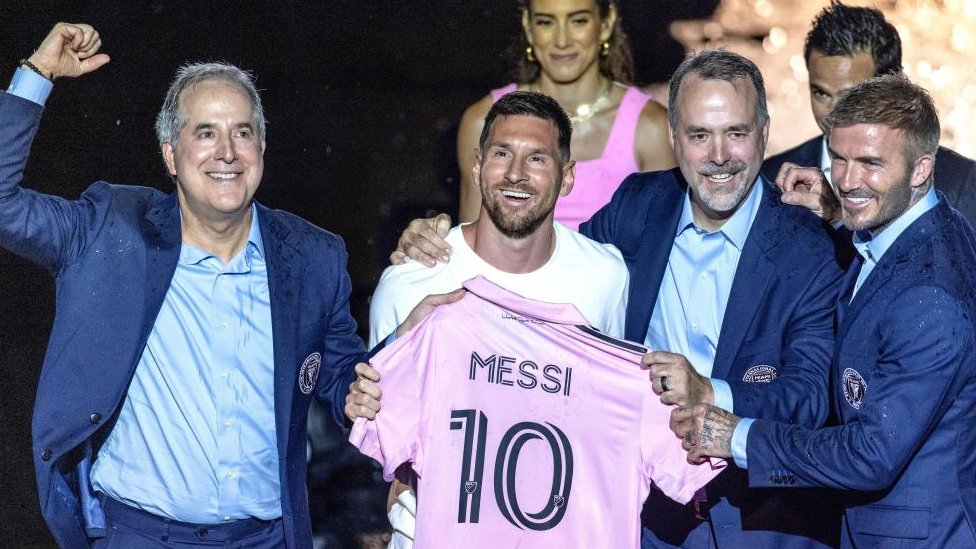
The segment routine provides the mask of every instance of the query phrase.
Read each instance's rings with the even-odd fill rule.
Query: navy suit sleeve
[[[79,201],[71,201],[20,187],[32,143],[44,108],[28,100],[0,92],[0,242],[5,248],[38,264],[53,273],[57,272],[83,249],[90,233],[103,217],[104,208],[98,209],[95,205],[107,202],[108,196],[102,196],[98,189],[92,189]]]
[[[779,486],[788,477],[792,486],[816,486],[865,491],[884,490],[894,483],[943,419],[973,372],[974,347],[973,320],[961,302],[942,288],[931,286],[917,286],[896,296],[884,308],[885,314],[868,327],[846,335],[851,340],[840,355],[840,369],[850,364],[866,374],[866,388],[855,417],[836,427],[814,430],[757,420],[750,430],[747,444],[750,484],[755,487]],[[936,452],[952,451],[958,443],[954,429],[943,430],[944,448],[935,448]],[[872,356],[872,332],[877,334],[879,352]],[[840,406],[850,406],[842,400]]]
[[[788,322],[781,333],[780,364],[777,377],[769,383],[754,383],[732,378],[727,379],[733,394],[734,413],[742,417],[783,421],[810,427],[820,426],[826,420],[829,409],[828,379],[834,342],[834,315],[840,283],[843,273],[832,256],[820,260],[819,269],[795,274],[809,277],[809,281],[799,297],[793,302],[794,310],[779,312]]]
[[[347,253],[343,244],[339,240],[335,263],[336,288],[330,316],[324,339],[323,369],[317,382],[316,395],[320,402],[330,407],[337,425],[344,426],[346,422],[343,410],[345,399],[349,386],[356,377],[354,367],[359,362],[365,361],[366,357],[363,342],[357,334],[357,324],[351,314],[349,304],[351,292],[351,282],[347,270]]]

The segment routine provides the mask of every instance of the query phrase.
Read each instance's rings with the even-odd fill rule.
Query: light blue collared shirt
[[[852,296],[857,292],[883,256],[905,230],[920,217],[938,204],[939,198],[933,186],[929,191],[917,202],[896,219],[887,227],[876,235],[872,235],[867,231],[857,231],[853,237],[853,244],[864,260],[857,278]],[[740,422],[735,428],[731,442],[731,453],[737,465],[741,468],[747,468],[747,441],[749,429],[755,420],[751,418],[742,418]]]
[[[737,266],[742,250],[758,211],[763,191],[763,181],[757,180],[743,203],[718,231],[710,232],[695,225],[691,205],[690,195],[686,195],[666,270],[644,342],[650,349],[667,351],[685,356],[699,374],[706,377],[711,375],[722,324]],[[733,410],[733,397],[727,381],[711,378],[711,382],[714,392],[716,405],[729,411]]]
[[[7,91],[11,94],[34,102],[43,106],[47,99],[53,88],[53,83],[45,78],[28,69],[22,68],[18,68],[15,72]]]
[[[933,186],[925,195],[882,231],[875,235],[866,230],[855,232],[853,236],[853,244],[864,260],[857,278],[852,295],[855,295],[882,257],[904,231],[922,215],[938,204],[938,196]]]
[[[100,451],[91,471],[92,486],[116,499],[149,512],[185,522],[209,524],[250,517],[268,520],[281,516],[279,465],[274,406],[274,364],[270,298],[264,249],[256,209],[253,205],[251,228],[246,247],[227,264],[196,247],[183,243],[173,278],[126,395],[117,422]]]

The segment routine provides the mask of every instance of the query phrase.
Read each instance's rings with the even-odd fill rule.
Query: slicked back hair
[[[862,53],[871,54],[874,64],[875,76],[902,73],[902,52],[901,41],[896,28],[886,20],[882,12],[876,8],[848,6],[833,0],[830,5],[822,10],[814,19],[812,28],[806,37],[804,49],[804,59],[808,64],[812,53],[817,50],[821,55],[851,57]]]
[[[556,127],[558,138],[558,144],[562,165],[570,160],[570,145],[572,134],[572,126],[568,117],[557,101],[546,95],[535,92],[515,91],[505,95],[492,105],[485,118],[485,122],[479,140],[479,149],[483,156],[491,129],[497,117],[502,116],[529,116],[539,118],[550,122]]]
[[[238,87],[249,99],[252,107],[252,120],[260,140],[265,142],[266,124],[261,99],[251,74],[231,64],[219,62],[185,64],[181,67],[166,94],[163,105],[157,116],[155,126],[159,144],[169,142],[175,151],[177,147],[179,134],[188,121],[188,114],[181,108],[180,101],[182,93],[199,83],[207,81],[222,81]]]
[[[733,83],[740,79],[747,79],[751,81],[757,93],[757,117],[760,127],[765,126],[769,118],[763,77],[759,69],[753,62],[741,55],[722,49],[711,49],[702,51],[688,56],[679,66],[671,78],[669,90],[669,107],[668,112],[669,120],[672,130],[677,129],[677,116],[678,97],[683,79],[689,74],[693,74],[704,80],[717,80]]]
[[[934,102],[926,90],[899,74],[876,77],[859,83],[842,94],[825,119],[829,130],[838,127],[847,127],[860,124],[875,124],[882,125],[901,131],[906,137],[905,159],[912,164],[925,153],[935,155],[938,148],[940,135],[940,123]]]

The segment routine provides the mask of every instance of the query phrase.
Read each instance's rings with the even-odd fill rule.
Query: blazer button
[[[42,460],[46,461],[50,460],[53,456],[53,451],[50,449],[44,449],[41,454],[41,456]]]
[[[100,414],[96,412],[97,413],[92,413],[90,416],[90,422],[93,424],[97,424],[99,423],[101,419],[101,415]]]

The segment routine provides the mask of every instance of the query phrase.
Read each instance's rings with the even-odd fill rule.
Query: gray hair
[[[252,120],[261,141],[265,140],[266,123],[260,96],[254,84],[254,77],[248,72],[228,63],[220,62],[210,62],[206,63],[192,63],[181,66],[165,97],[163,105],[156,118],[155,129],[160,144],[169,142],[175,150],[179,134],[188,122],[188,115],[179,107],[180,95],[186,90],[201,82],[213,80],[223,81],[236,86],[249,98],[252,108]]]
[[[759,69],[752,61],[741,55],[722,49],[710,49],[687,57],[679,66],[671,78],[669,92],[669,121],[672,129],[677,129],[677,113],[678,97],[683,78],[689,74],[694,74],[703,80],[719,80],[731,83],[739,79],[746,78],[752,82],[757,94],[756,112],[759,125],[764,126],[769,118],[763,77]]]

